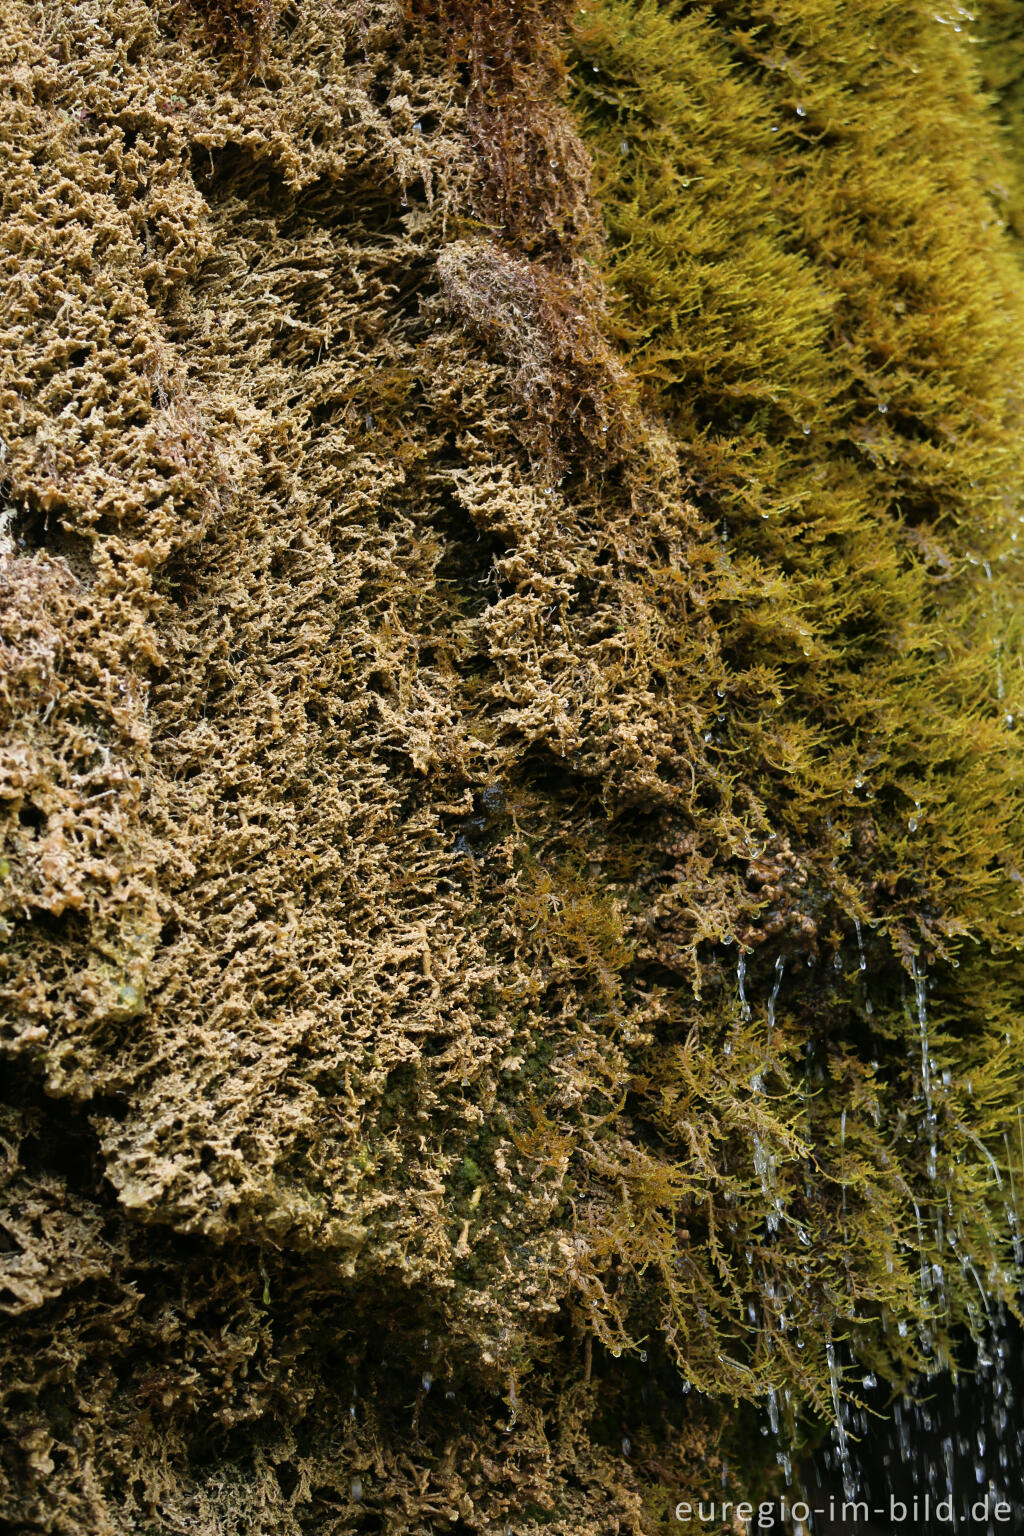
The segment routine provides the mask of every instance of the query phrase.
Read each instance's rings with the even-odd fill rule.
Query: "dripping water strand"
[[[779,955],[775,963],[775,980],[768,1004],[768,1033],[766,1049],[766,1054],[770,1054],[770,1049],[775,1023],[775,1009],[781,985],[785,963],[784,957]]]
[[[994,643],[996,674],[997,698],[1001,703],[1005,697],[1005,688],[1003,672],[1003,639],[998,635]],[[998,627],[1000,616],[999,604],[996,592],[993,574],[990,562],[986,560],[982,565],[989,585],[991,609]]]
[[[856,1485],[854,1479],[845,1422],[845,1410],[840,1388],[840,1372],[837,1359],[834,1341],[830,1338],[825,1346],[829,1370],[832,1401],[836,1420],[835,1433],[838,1441],[843,1487],[847,1500],[855,1499]]]
[[[1005,1203],[1006,1214],[1014,1251],[1014,1259],[1018,1270],[1024,1269],[1024,1244],[1022,1240],[1020,1218],[1020,1210],[1016,1185],[1013,1169],[1013,1159],[1008,1132],[1004,1131],[1004,1144],[1006,1152],[1006,1162],[1010,1184],[1010,1198]]]
[[[916,957],[911,962],[911,972],[915,987],[917,1019],[920,1040],[922,1079],[929,1144],[928,1167],[928,1177],[933,1183],[937,1176],[937,1121],[934,1104],[930,1039],[927,1011],[926,978],[919,968]]]
[[[856,1498],[870,1505],[884,1505],[893,1494],[915,1522],[902,1530],[972,1530],[979,1536],[998,1536],[999,1531],[1018,1528],[1012,1521],[1016,1494],[1019,1506],[1020,1467],[1024,1464],[1024,1421],[1020,1414],[1022,1332],[1003,1301],[993,1298],[986,1326],[977,1305],[968,1306],[977,1356],[960,1371],[927,1376],[886,1414],[848,1404],[845,1419],[841,1420],[841,1383],[834,1350],[828,1352],[837,1427],[827,1446],[821,1449],[812,1476],[824,1492],[837,1475],[844,1454],[840,1426],[845,1432]],[[929,1494],[934,1524],[916,1525],[917,1511],[913,1501]],[[880,1386],[875,1374],[868,1372],[863,1381],[864,1391],[874,1394]],[[947,1503],[950,1515],[934,1514],[942,1501]],[[884,1408],[884,1387],[875,1400],[878,1408]],[[906,1323],[899,1323],[900,1334],[905,1337]]]
[[[744,1021],[748,1021],[751,1016],[751,1011],[745,990],[746,968],[746,954],[741,951],[738,957],[737,972],[738,991],[741,1008],[741,1016]]]
[[[767,1229],[771,1234],[778,1230],[779,1219],[783,1213],[783,1205],[777,1191],[777,1167],[775,1155],[768,1149],[755,1125],[752,1132],[754,1169],[760,1180],[766,1206],[770,1208],[766,1218]],[[764,1053],[760,1065],[751,1077],[750,1089],[756,1094],[762,1092],[765,1075],[771,1064],[771,1045],[775,1022],[775,1010],[785,965],[784,956],[778,956],[775,963],[775,979],[768,1003],[768,1029]],[[741,1000],[746,1011],[745,1018],[751,1015],[742,989]]]
[[[858,948],[859,968],[863,993],[865,1013],[869,1018],[873,1013],[873,1005],[868,991],[867,976],[867,960],[864,946],[861,922],[859,918],[855,916],[853,920],[855,927]]]

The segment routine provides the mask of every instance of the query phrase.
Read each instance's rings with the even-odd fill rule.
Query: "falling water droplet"
[[[914,981],[921,1050],[922,1078],[929,1143],[928,1176],[934,1181],[937,1175],[937,1120],[933,1099],[930,1042],[927,1015],[926,992],[926,980],[915,959],[911,963],[912,976]]]
[[[741,1015],[744,1020],[749,1020],[751,1016],[750,1008],[745,993],[746,961],[746,955],[742,952],[738,956],[737,972],[738,990],[741,1007]]]
[[[770,996],[768,1008],[769,1046],[775,1022],[775,1007],[781,985],[785,962],[784,957],[779,955],[775,963],[775,973],[776,979]]]
[[[828,1363],[833,1406],[836,1419],[836,1433],[838,1440],[843,1486],[847,1500],[852,1500],[855,1496],[855,1487],[844,1418],[844,1405],[840,1390],[840,1373],[834,1343],[830,1338],[826,1345],[826,1354]]]

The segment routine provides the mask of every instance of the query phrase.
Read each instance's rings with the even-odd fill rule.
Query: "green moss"
[[[668,1328],[684,1371],[707,1391],[748,1395],[793,1380],[820,1408],[827,1337],[851,1334],[899,1374],[943,1359],[951,1326],[976,1317],[971,1265],[995,1291],[1012,1292],[1004,1195],[992,1165],[1020,1164],[1012,1141],[1023,1040],[1012,991],[1022,942],[1021,878],[1009,851],[1023,845],[1019,516],[1022,285],[999,215],[997,131],[986,118],[973,45],[924,6],[797,4],[699,7],[606,0],[582,8],[575,23],[574,102],[596,165],[596,190],[606,226],[610,325],[648,406],[669,424],[690,491],[707,520],[711,591],[726,670],[710,753],[728,767],[749,827],[771,829],[747,871],[759,898],[740,933],[755,1017],[746,1020],[722,955],[706,958],[703,1017],[665,1000],[680,1033],[671,1046],[663,1027],[633,1079],[636,1116],[658,1132],[657,1150],[616,1151],[623,1201],[604,1217],[602,1253],[633,1267],[637,1313]],[[947,1270],[943,1297],[922,1292],[915,1208],[925,1211],[925,1254]],[[695,1230],[682,1258],[675,1235],[683,1219]],[[890,1318],[919,1319],[919,1328],[877,1329]],[[943,1206],[954,1212],[952,1242],[940,1227]],[[615,1320],[628,1331],[620,1285]]]
[[[584,11],[577,30],[581,119],[598,158],[598,193],[608,226],[613,323],[651,400],[671,418],[695,492],[723,530],[718,606],[731,673],[721,749],[748,764],[763,798],[800,836],[816,835],[826,812],[862,806],[881,837],[869,875],[895,884],[901,863],[915,873],[887,905],[890,928],[930,898],[947,910],[960,895],[993,934],[1019,902],[989,852],[1020,841],[1012,697],[1003,695],[1020,631],[1009,602],[1020,574],[1006,504],[1019,494],[1020,301],[1015,268],[999,234],[987,189],[992,136],[983,129],[965,48],[922,11],[896,17],[882,4],[837,32],[832,7],[788,6],[755,25],[741,8],[704,11],[621,5]],[[913,845],[906,827],[919,803],[927,826]],[[766,684],[784,678],[783,700]]]
[[[1018,237],[1024,236],[1024,27],[1019,6],[1012,0],[986,0],[974,13],[971,31],[980,43],[980,64],[983,82],[992,95],[997,117],[1003,129],[1003,148],[1008,164],[1006,171],[993,178],[993,189],[999,200],[1000,210]]]

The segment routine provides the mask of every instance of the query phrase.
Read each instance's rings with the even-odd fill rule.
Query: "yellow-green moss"
[[[861,1333],[867,1317],[912,1316],[934,1298],[920,1296],[914,1201],[928,1213],[928,1244],[938,1263],[944,1239],[932,1229],[948,1199],[965,1253],[999,1290],[1008,1247],[1004,1197],[984,1151],[1004,1163],[1019,1092],[1022,1041],[1018,1010],[994,984],[995,954],[1022,944],[1019,849],[1023,836],[1020,750],[1021,284],[999,214],[1001,155],[979,91],[977,57],[958,22],[925,6],[807,4],[676,6],[611,1],[582,7],[574,28],[574,96],[607,233],[609,323],[649,406],[670,424],[686,482],[719,542],[709,594],[726,664],[710,755],[727,765],[751,826],[771,829],[748,874],[763,896],[756,917],[735,936],[754,953],[758,1027],[735,1021],[730,1061],[720,1053],[735,990],[709,997],[682,1046],[667,1049],[657,1029],[641,1095],[663,1138],[662,1176],[729,1190],[728,1132],[749,1141],[738,1166],[775,1156],[780,1229],[766,1240],[758,1185],[730,1189],[725,1238],[713,1232],[711,1199],[695,1276],[736,1330],[751,1294],[758,1306],[742,1370],[731,1374],[713,1349],[697,1374],[708,1389],[742,1391],[744,1369],[813,1387],[772,1312],[819,1342],[828,1331]],[[934,1058],[929,1094],[940,1124],[938,1179],[924,1165],[919,1004],[908,972],[919,978]],[[971,1274],[946,1255],[946,1325],[975,1314]],[[661,1259],[667,1296],[674,1242],[645,1232],[637,1249]],[[764,1022],[774,963],[786,965],[774,1028]],[[651,1202],[664,1213],[694,1201],[665,1185]],[[807,982],[803,964],[834,958],[836,972]],[[693,1292],[672,1307],[673,1317],[693,1316]]]
[[[984,0],[984,4],[970,13],[970,33],[978,41],[982,81],[991,93],[996,116],[1003,130],[1002,147],[1008,163],[1007,172],[995,181],[994,188],[1004,214],[1018,238],[1024,235],[1024,71],[1024,19],[1015,0]]]

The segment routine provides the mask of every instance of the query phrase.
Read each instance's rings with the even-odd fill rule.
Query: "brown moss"
[[[566,0],[533,0],[512,12],[498,0],[474,6],[462,0],[417,0],[413,14],[428,16],[440,26],[452,60],[467,76],[466,123],[481,173],[474,190],[473,212],[503,241],[527,253],[543,255],[563,266],[595,242],[594,209],[589,195],[590,163],[563,105],[567,79],[562,38],[571,9]]]
[[[440,27],[386,6],[303,9],[261,34],[257,69],[234,34],[250,13],[72,5],[55,26],[15,2],[3,13],[11,139],[5,356],[19,359],[2,395],[5,492],[13,511],[7,585],[4,1051],[16,1060],[7,1199],[14,1374],[4,1410],[14,1435],[4,1500],[26,1522],[82,1530],[344,1527],[369,1508],[397,1530],[642,1526],[644,1481],[622,1457],[619,1405],[640,1404],[640,1381],[621,1382],[564,1327],[564,1178],[520,1150],[555,1057],[570,1068],[576,988],[615,999],[615,898],[591,895],[569,850],[532,853],[572,895],[539,945],[520,935],[524,843],[542,842],[551,771],[575,773],[602,825],[611,806],[678,798],[673,781],[699,739],[700,707],[678,653],[709,646],[646,595],[652,566],[687,544],[669,504],[674,467],[655,435],[648,455],[665,483],[598,491],[605,424],[622,475],[624,375],[597,331],[597,287],[553,232],[520,248],[485,225],[498,206],[523,230],[533,196],[514,192],[536,130],[506,146],[507,200],[489,192],[473,150],[482,132]],[[696,1409],[675,1449],[659,1452],[667,1485],[716,1477],[714,1415]],[[588,445],[590,490],[555,483],[578,444]],[[581,176],[584,157],[539,82],[535,94]],[[583,182],[559,215],[584,238]],[[689,612],[693,594],[665,579],[672,612]],[[501,312],[509,290],[525,295],[516,326]],[[585,1051],[597,1060],[605,1026],[599,1018]],[[64,1203],[66,1237],[45,1213]]]

